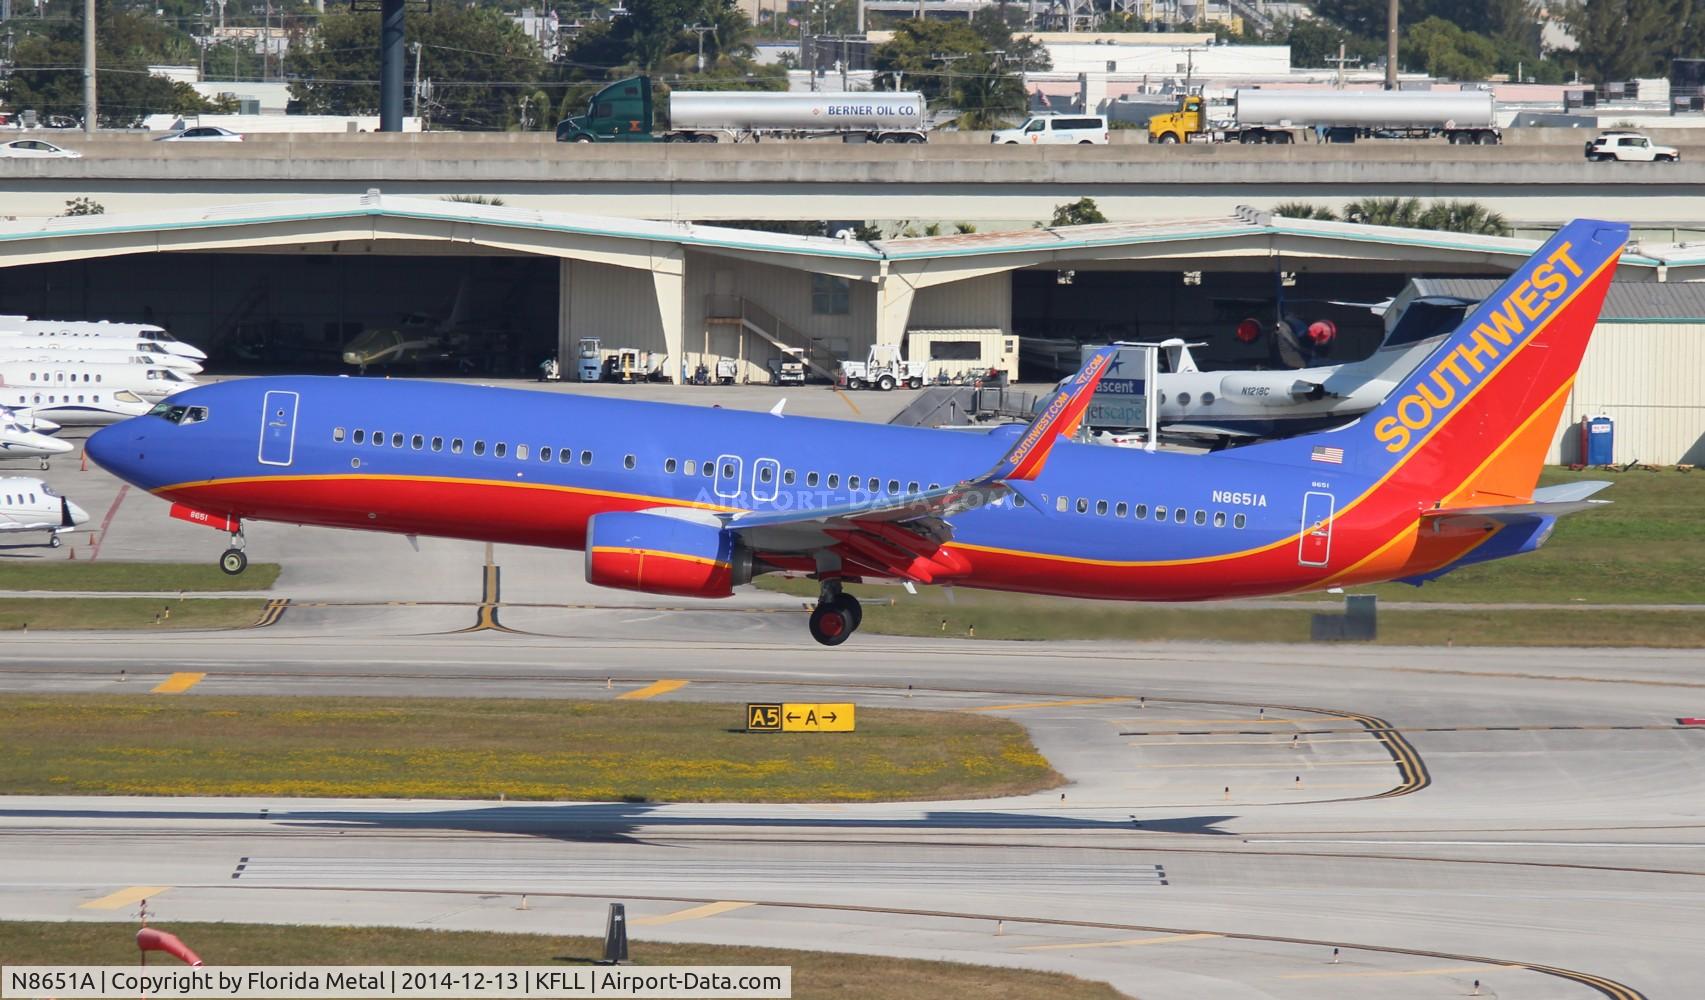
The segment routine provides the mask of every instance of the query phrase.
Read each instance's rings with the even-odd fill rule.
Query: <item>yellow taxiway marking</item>
[[[618,696],[618,700],[637,700],[646,699],[677,690],[687,685],[690,681],[678,679],[664,679],[642,688],[626,692]]]
[[[206,674],[197,672],[178,672],[170,675],[167,679],[151,689],[151,693],[181,693],[193,687],[205,678]]]
[[[633,919],[629,921],[629,926],[656,926],[709,917],[755,905],[751,902],[741,901],[719,901],[666,914]]]
[[[967,708],[966,712],[986,712],[1089,705],[1122,702],[1129,702],[1132,698],[1124,696],[1109,697],[1008,704]]]
[[[81,904],[79,908],[106,910],[118,909],[165,892],[170,887],[164,886],[133,886]]]
[[[1189,934],[1177,934],[1108,941],[1062,943],[1025,946],[1017,950],[1025,951],[1069,950],[1149,945],[1223,937],[1222,935],[1211,933],[1193,933]]]
[[[1297,973],[1281,975],[1280,979],[1295,980],[1330,979],[1357,977],[1366,978],[1447,975],[1503,970],[1517,967],[1498,965],[1456,965],[1458,966],[1411,970],[1386,970]]]
[[[1283,734],[1274,734],[1276,739],[1211,741],[1180,740],[1147,742],[1143,741],[1130,741],[1127,745],[1135,747],[1170,747],[1188,749],[1206,746],[1227,746],[1240,745],[1278,747],[1285,747],[1293,745],[1288,739],[1283,738]],[[1297,746],[1311,746],[1326,743],[1356,742],[1365,743],[1369,737],[1350,738],[1312,739],[1306,741],[1297,741]]]
[[[1232,769],[1251,768],[1290,768],[1309,769],[1325,767],[1356,766],[1371,766],[1378,765],[1391,766],[1396,763],[1389,758],[1374,760],[1336,761],[1318,761],[1298,760],[1294,761],[1226,762],[1151,764],[1136,763],[1123,766],[1147,769],[1172,769],[1195,768]]]

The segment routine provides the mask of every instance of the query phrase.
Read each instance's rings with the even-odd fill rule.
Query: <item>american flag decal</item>
[[[1314,446],[1310,456],[1312,461],[1334,464],[1342,464],[1344,456],[1343,448],[1320,446]]]

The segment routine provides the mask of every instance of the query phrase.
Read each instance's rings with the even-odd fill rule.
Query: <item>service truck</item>
[[[1182,96],[1174,113],[1153,115],[1148,122],[1149,142],[1168,144],[1194,142],[1291,143],[1310,129],[1329,142],[1352,142],[1359,138],[1423,138],[1441,136],[1456,144],[1497,144],[1502,136],[1496,124],[1494,96],[1488,91],[1317,91],[1238,89],[1218,118],[1200,93]]]
[[[711,92],[673,91],[668,96],[670,127],[660,131],[656,128],[651,78],[638,76],[615,82],[593,96],[584,115],[569,118],[557,124],[556,139],[565,142],[683,142],[758,141],[765,138],[841,137],[843,141],[894,143],[921,143],[927,140],[924,96],[914,92],[814,92],[808,93],[723,91]]]

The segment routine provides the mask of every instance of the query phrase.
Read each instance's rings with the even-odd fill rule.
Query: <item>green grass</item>
[[[942,962],[769,948],[667,943],[644,941],[645,929],[636,927],[630,934],[630,964],[791,966],[795,1000],[860,997],[888,1000],[932,1000],[944,997],[976,997],[988,1000],[1118,1000],[1122,995],[1108,985],[1062,974]],[[293,965],[310,956],[316,965],[587,965],[602,952],[601,938],[382,928],[359,928],[213,923],[170,923],[157,926],[179,936],[209,965]],[[60,965],[136,965],[134,929],[126,923],[0,922],[0,959],[7,964]]]
[[[0,590],[25,591],[86,591],[90,592],[167,591],[229,592],[268,590],[275,584],[281,568],[277,563],[252,563],[242,575],[227,575],[210,563],[174,563],[7,560],[0,562]]]
[[[220,599],[134,598],[122,597],[104,598],[86,597],[82,598],[0,598],[0,631],[27,629],[38,630],[218,629],[238,628],[254,624],[261,616],[268,602],[261,599]]]
[[[854,734],[751,734],[744,732],[744,705],[687,702],[90,695],[26,695],[0,696],[0,794],[235,795],[633,801],[842,802],[967,798],[1017,794],[1052,787],[1062,782],[1016,722],[960,713],[860,708]]]

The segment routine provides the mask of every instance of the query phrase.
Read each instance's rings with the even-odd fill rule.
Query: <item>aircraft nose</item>
[[[86,456],[101,467],[134,484],[139,485],[135,477],[139,457],[140,435],[125,422],[102,428],[88,438],[84,447]]]
[[[50,437],[40,433],[36,446],[50,454],[66,454],[76,449],[72,442]]]

